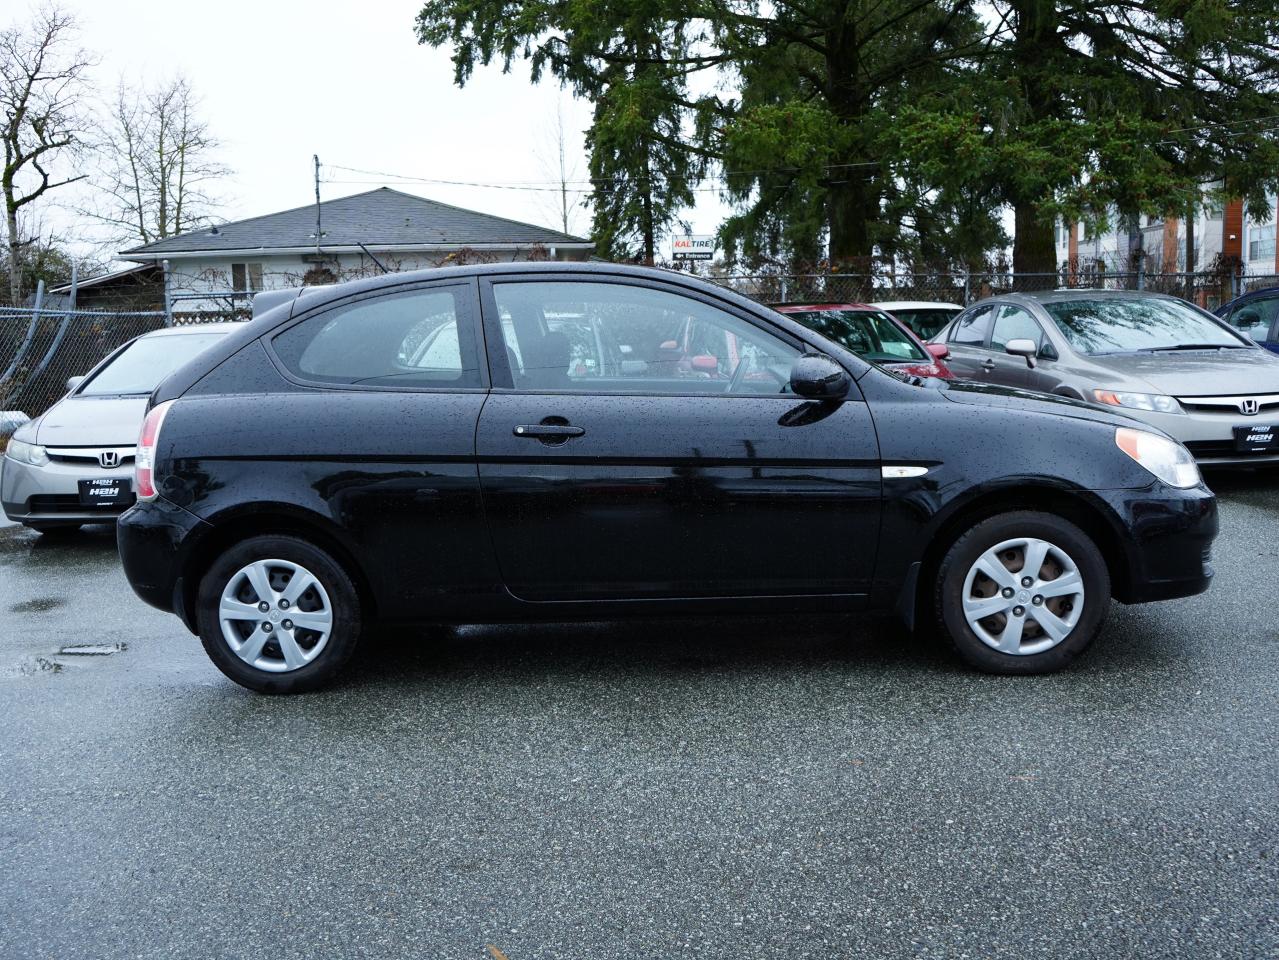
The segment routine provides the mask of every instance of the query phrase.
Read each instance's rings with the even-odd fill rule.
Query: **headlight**
[[[1165,437],[1139,430],[1121,427],[1116,429],[1115,441],[1119,448],[1149,472],[1168,485],[1179,488],[1189,488],[1198,485],[1201,481],[1199,470],[1192,456],[1184,446]]]
[[[1181,413],[1181,409],[1176,400],[1170,396],[1098,389],[1092,392],[1096,401],[1103,404],[1164,413]]]
[[[46,465],[50,461],[45,447],[21,441],[11,439],[8,443],[6,450],[6,455],[20,462],[38,466]]]

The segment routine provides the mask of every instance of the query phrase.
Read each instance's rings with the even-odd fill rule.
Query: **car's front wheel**
[[[217,667],[233,681],[256,691],[270,693],[297,693],[321,687],[345,666],[358,643],[361,627],[361,611],[358,593],[347,572],[328,553],[299,538],[288,536],[261,536],[242,541],[221,554],[203,577],[198,592],[197,625],[204,648]]]
[[[962,658],[975,667],[990,672],[1010,674],[1044,673],[1062,668],[1088,647],[1100,632],[1112,597],[1106,562],[1094,541],[1081,528],[1054,514],[1035,511],[1018,511],[997,515],[977,523],[949,548],[940,566],[934,595],[938,620]]]

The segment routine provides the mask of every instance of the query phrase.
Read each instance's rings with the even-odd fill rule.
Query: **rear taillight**
[[[154,473],[156,449],[163,421],[173,401],[166,401],[152,408],[145,417],[135,455],[135,479],[136,495],[139,500],[146,501],[154,500],[157,496]]]

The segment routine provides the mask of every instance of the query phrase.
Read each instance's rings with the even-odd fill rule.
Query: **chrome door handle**
[[[996,365],[993,359],[988,358],[979,365],[983,368],[982,369],[988,372],[993,370]]]

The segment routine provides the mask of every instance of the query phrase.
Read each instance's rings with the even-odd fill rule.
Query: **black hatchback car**
[[[1061,668],[1096,638],[1113,597],[1131,603],[1198,594],[1210,581],[1209,548],[1218,526],[1214,499],[1183,446],[1137,422],[1071,401],[1000,388],[908,378],[876,367],[798,323],[724,289],[677,274],[612,265],[504,264],[401,274],[292,293],[163,382],[151,399],[136,458],[139,503],[122,516],[117,530],[127,577],[142,599],[179,616],[229,678],[261,692],[297,692],[326,682],[348,661],[367,622],[481,622],[783,611],[896,611],[908,625],[936,623],[970,665],[1002,673],[1036,673]]]

